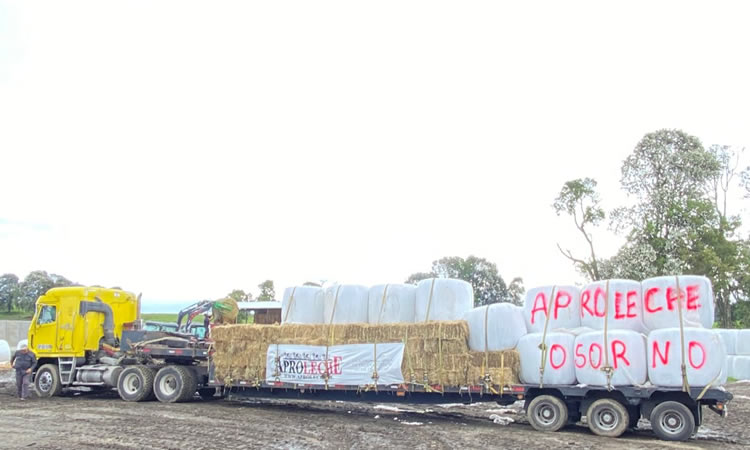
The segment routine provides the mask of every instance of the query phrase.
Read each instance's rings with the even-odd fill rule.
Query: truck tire
[[[590,406],[586,414],[588,426],[593,433],[600,436],[614,438],[618,437],[623,434],[630,424],[630,416],[624,405],[618,401],[613,399],[605,398],[594,401]]]
[[[117,383],[117,390],[119,395],[123,400],[131,402],[139,402],[149,400],[153,398],[154,376],[154,371],[146,366],[137,365],[125,368],[119,376]]]
[[[534,429],[541,431],[547,431],[552,432],[557,431],[567,424],[568,420],[568,411],[564,402],[560,399],[551,395],[540,395],[532,399],[527,409],[527,419]]]
[[[48,397],[58,396],[62,391],[62,386],[57,365],[53,364],[43,364],[37,371],[34,378],[34,387],[39,397],[47,398]]]
[[[693,414],[687,406],[681,403],[673,401],[665,401],[654,407],[650,416],[651,427],[656,435],[663,440],[672,441],[683,441],[689,439],[695,430],[695,420]]]
[[[158,400],[165,403],[183,402],[192,399],[197,389],[197,381],[191,369],[183,366],[167,366],[160,369],[156,376],[154,383],[154,390]]]

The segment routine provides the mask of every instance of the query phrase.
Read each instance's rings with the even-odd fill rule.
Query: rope
[[[544,303],[545,310],[544,308],[546,318],[545,319],[544,332],[543,330],[542,340],[538,347],[541,351],[541,358],[539,371],[540,373],[540,383],[539,387],[543,388],[544,379],[543,381],[545,369],[545,364],[547,356],[547,352],[546,337],[548,329],[549,320],[550,320],[549,308],[546,301]],[[552,300],[554,296],[556,289],[556,285],[554,285],[551,292],[550,300],[549,304],[552,305]]]
[[[443,382],[442,384],[443,379],[442,375],[444,370],[443,362],[442,343],[442,320],[439,324],[438,334],[439,334],[438,338],[439,356],[439,363],[438,380],[442,390]]]
[[[296,286],[295,286],[290,296],[289,303],[287,309],[287,310],[283,319],[283,323],[287,323],[288,317],[293,307],[294,302],[295,298],[294,296],[296,291]]]
[[[335,329],[333,325],[333,321],[335,316],[336,308],[340,290],[341,286],[340,284],[337,288],[334,299],[334,303],[330,319],[329,320],[329,340],[326,346],[325,361],[325,371],[323,376],[325,383],[325,389],[328,390],[329,386],[328,381],[330,377],[329,372],[329,366],[328,362],[329,358],[329,347],[334,344],[335,334]]]
[[[406,354],[407,362],[407,366],[409,371],[410,381],[410,385],[416,384],[415,380],[416,380],[411,361],[410,353],[407,351],[408,345],[408,326],[406,329],[404,340],[404,351]]]
[[[429,318],[433,296],[435,282],[437,278],[433,278],[431,282],[430,290],[429,295],[428,302],[425,319],[424,321],[426,322],[430,319]]]
[[[610,280],[606,280],[605,295],[604,318],[604,337],[603,335],[604,343],[604,366],[600,370],[604,372],[606,377],[606,386],[608,391],[612,390],[611,380],[612,378],[614,369],[609,363],[608,319],[609,301],[609,286]]]
[[[685,361],[685,344],[683,320],[682,303],[682,294],[679,282],[679,276],[675,276],[675,279],[678,296],[677,298],[679,319],[680,331],[681,355],[681,366],[682,386],[683,392],[689,392],[689,386]]]

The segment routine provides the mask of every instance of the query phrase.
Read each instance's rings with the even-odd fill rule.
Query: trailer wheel
[[[37,371],[34,378],[34,386],[38,396],[41,397],[46,398],[60,395],[62,391],[62,384],[59,375],[58,367],[53,364],[44,364]]]
[[[119,395],[123,400],[131,402],[139,402],[153,399],[154,374],[153,370],[145,366],[131,366],[124,369],[118,378],[117,385],[117,390]]]
[[[532,400],[527,409],[527,417],[529,422],[533,428],[539,431],[547,431],[552,432],[557,431],[567,424],[568,420],[568,411],[564,402],[560,399],[554,396],[548,395],[539,395]]]
[[[695,420],[693,415],[689,408],[681,403],[673,401],[666,401],[657,405],[653,410],[650,417],[651,426],[655,434],[661,439],[671,441],[683,441],[688,439],[693,433],[695,429]]]
[[[182,366],[166,366],[159,370],[154,381],[154,390],[158,400],[165,403],[183,402],[192,399],[197,389],[197,380],[190,369]]]
[[[618,401],[613,399],[605,398],[594,401],[589,408],[586,415],[589,428],[594,434],[605,437],[619,437],[627,429],[630,424],[630,416],[626,408]]]

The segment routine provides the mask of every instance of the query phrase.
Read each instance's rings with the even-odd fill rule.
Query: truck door
[[[57,351],[62,352],[69,353],[73,351],[74,328],[75,318],[77,311],[78,302],[68,298],[63,298],[59,304],[58,302],[57,327]]]
[[[58,346],[57,341],[57,305],[51,304],[39,303],[33,326],[34,326],[34,333],[32,340],[29,344],[38,357],[50,354],[56,351]]]

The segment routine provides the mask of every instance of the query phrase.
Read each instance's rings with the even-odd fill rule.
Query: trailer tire
[[[624,405],[615,399],[603,398],[593,402],[588,409],[586,414],[588,426],[593,433],[600,436],[614,438],[618,437],[624,433],[630,424],[630,415]]]
[[[182,366],[172,365],[161,368],[157,374],[154,381],[154,389],[157,399],[161,402],[168,403],[183,402],[192,399],[197,388],[194,374],[190,369]]]
[[[660,439],[670,441],[683,441],[688,439],[693,433],[695,429],[695,419],[693,414],[687,406],[679,402],[673,401],[666,401],[657,405],[652,411],[650,417],[651,426],[654,432]]]
[[[154,370],[144,366],[137,365],[125,368],[119,375],[117,383],[117,390],[119,395],[123,400],[131,402],[139,402],[153,399],[154,391]]]
[[[557,397],[550,395],[539,395],[530,401],[527,411],[527,417],[529,422],[533,428],[539,431],[547,431],[552,432],[557,431],[567,424],[568,420],[568,411],[564,402]]]
[[[43,364],[37,371],[34,378],[34,387],[38,397],[46,398],[60,395],[62,391],[62,386],[57,365],[53,364]]]

